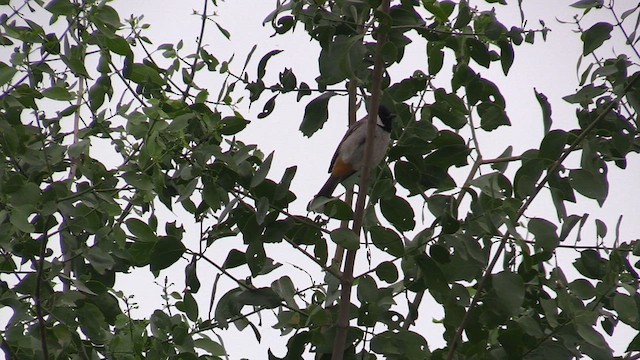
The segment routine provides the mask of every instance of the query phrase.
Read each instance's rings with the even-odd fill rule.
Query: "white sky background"
[[[509,144],[514,146],[514,156],[539,145],[543,135],[542,114],[533,92],[534,87],[548,97],[553,109],[553,128],[571,129],[576,127],[575,108],[561,100],[562,96],[574,93],[577,88],[576,62],[583,48],[578,35],[572,33],[572,26],[559,24],[555,18],[568,21],[580,11],[567,6],[575,1],[524,0],[524,9],[530,28],[539,29],[538,19],[543,19],[551,30],[545,43],[537,34],[535,45],[525,44],[515,48],[515,62],[507,78],[503,75],[498,63],[493,63],[491,69],[472,66],[485,77],[496,83],[507,101],[507,111],[513,126],[501,128],[490,133],[480,132],[480,145],[485,158],[497,157]],[[266,90],[260,101],[248,109],[248,94],[238,110],[253,122],[237,137],[246,143],[255,144],[266,154],[276,151],[269,178],[279,181],[285,168],[296,165],[298,169],[290,189],[299,197],[288,210],[295,214],[306,214],[306,205],[326,179],[328,165],[335,147],[346,129],[347,97],[334,97],[330,103],[330,119],[323,129],[310,138],[305,138],[298,130],[306,105],[317,93],[297,103],[294,95],[279,96],[274,113],[265,119],[255,118],[271,95]],[[285,50],[270,60],[265,81],[268,85],[276,82],[278,73],[286,67],[292,68],[298,79],[314,88],[319,50],[301,28],[292,35],[270,37],[274,32],[269,25],[262,27],[262,20],[274,9],[275,1],[235,0],[220,3],[218,8],[208,7],[220,15],[214,19],[231,32],[231,40],[226,40],[209,21],[203,41],[209,52],[222,61],[235,54],[231,70],[239,74],[245,58],[255,43],[258,47],[247,70],[254,78],[258,60],[271,49]],[[583,244],[593,245],[595,230],[592,224],[597,217],[608,225],[607,243],[613,243],[616,220],[623,215],[620,240],[627,241],[638,238],[640,227],[636,205],[640,200],[638,193],[640,162],[636,154],[630,154],[625,172],[609,163],[609,197],[601,209],[596,202],[578,196],[578,206],[567,205],[568,214],[591,213],[588,224],[583,231]],[[116,1],[112,3],[123,19],[131,15],[145,14],[144,22],[152,26],[143,33],[155,43],[151,48],[183,40],[187,50],[195,48],[201,22],[192,10],[202,11],[203,0],[174,1],[166,0],[138,0],[134,1]],[[162,305],[161,290],[153,281],[162,283],[166,275],[174,285],[170,290],[181,292],[184,287],[184,260],[154,278],[147,269],[137,270],[125,277],[119,274],[116,286],[126,294],[133,294],[140,308],[133,313],[134,317],[145,318]],[[270,329],[273,319],[266,317],[260,330],[263,335],[262,344],[257,344],[250,329],[238,334],[232,326],[229,331],[219,332],[232,359],[246,358],[253,359],[265,358],[268,347],[279,357],[285,354],[286,339],[278,337],[278,332]],[[301,289],[309,284],[308,276],[289,264],[308,264],[317,283],[323,278],[316,266],[292,250],[277,255],[269,251],[286,249],[286,245],[267,247],[267,255],[285,265],[274,272],[277,276],[290,275]],[[390,70],[393,82],[409,76],[416,69],[426,70],[425,41],[414,36],[415,42],[409,45],[401,65],[396,65]],[[442,347],[441,326],[431,324],[431,319],[443,316],[438,304],[430,305],[425,298],[419,324],[412,329],[426,337],[431,349]],[[201,317],[205,318],[211,289],[216,271],[202,263],[198,269],[202,287],[197,295]],[[167,221],[183,222],[187,229],[185,244],[192,249],[197,249],[199,227],[191,225],[190,214],[166,212]],[[516,0],[508,0],[509,6],[495,5],[499,19],[507,28],[521,25]],[[240,238],[230,238],[217,241],[206,254],[222,263],[229,248],[238,247],[244,249]],[[527,214],[555,219],[555,210],[547,195],[541,194]],[[606,338],[619,355],[636,332],[619,324],[613,339]],[[596,53],[612,58],[611,53],[631,53],[619,37],[615,43],[608,42]],[[571,251],[559,251],[565,274],[570,277],[576,273],[571,266],[573,256]],[[597,21],[615,22],[608,12],[598,11],[587,16],[584,28]],[[212,98],[217,95],[220,83],[213,81],[208,85],[204,71],[195,78],[200,87],[209,85]],[[443,74],[436,83],[445,88],[450,88],[446,62]],[[361,260],[356,275],[369,268],[362,251],[359,255]],[[460,186],[469,168],[464,167],[456,180]],[[471,0],[471,6],[490,8],[481,0]],[[620,1],[621,12],[632,6],[630,1]],[[427,217],[424,224],[418,223],[417,230],[429,225],[433,218]],[[269,281],[257,279],[258,286],[269,286]],[[99,157],[99,148],[93,148],[90,156]],[[231,272],[240,277],[247,273],[235,269]],[[141,61],[141,52],[134,48],[137,53],[136,61]],[[516,163],[509,166],[512,171],[520,165]],[[451,61],[453,56],[447,52],[446,59]],[[224,293],[220,288],[216,300]],[[254,316],[252,320],[258,325],[259,319]],[[362,108],[358,116],[365,115]]]
[[[485,158],[497,157],[509,144],[514,146],[514,155],[539,146],[543,133],[541,111],[532,91],[534,87],[549,97],[553,111],[554,128],[570,129],[576,127],[575,108],[561,100],[562,96],[572,94],[577,88],[576,62],[583,47],[571,25],[559,24],[556,19],[570,21],[579,10],[567,6],[574,1],[540,1],[524,0],[524,9],[531,28],[538,29],[538,19],[543,19],[552,30],[544,43],[538,34],[534,45],[526,44],[515,48],[516,58],[508,77],[504,76],[497,62],[488,70],[475,65],[476,71],[497,84],[507,101],[507,111],[513,125],[490,133],[481,133],[480,144]],[[279,97],[273,114],[264,120],[255,118],[270,95],[266,90],[260,101],[247,110],[248,100],[239,110],[253,122],[238,138],[244,142],[257,144],[264,153],[276,152],[269,178],[279,179],[286,168],[294,165],[299,167],[291,188],[299,197],[290,207],[292,213],[304,214],[306,204],[325,181],[328,164],[334,148],[345,130],[347,101],[345,97],[336,97],[331,100],[329,123],[311,138],[305,138],[298,130],[305,106],[317,93],[297,103],[293,95]],[[272,58],[267,68],[266,84],[275,83],[278,75],[285,67],[292,68],[299,81],[305,81],[313,87],[317,72],[318,48],[300,28],[294,35],[270,37],[274,32],[269,25],[262,27],[262,21],[275,5],[275,1],[236,0],[220,3],[215,20],[232,33],[230,42],[223,38],[212,23],[208,24],[204,39],[209,51],[222,61],[235,54],[231,69],[238,73],[253,44],[259,45],[247,70],[254,77],[258,60],[271,49],[280,49],[285,51]],[[610,194],[603,208],[598,208],[596,201],[580,198],[577,206],[568,205],[568,213],[591,215],[583,233],[584,243],[596,238],[593,222],[596,218],[602,219],[609,227],[608,241],[613,243],[614,229],[618,216],[624,215],[621,230],[621,240],[635,239],[640,232],[635,206],[640,200],[638,193],[640,161],[633,154],[628,157],[628,168],[624,172],[609,164]],[[112,3],[123,18],[131,14],[145,14],[144,21],[152,26],[144,33],[157,45],[184,40],[186,49],[194,48],[201,20],[190,10],[201,11],[202,1],[177,1],[144,0]],[[270,346],[277,356],[284,356],[286,340],[277,337],[278,333],[269,329],[270,319],[264,319],[262,344],[257,344],[250,329],[238,334],[234,329],[220,333],[231,358],[262,358]],[[117,283],[125,293],[135,294],[140,307],[139,316],[145,316],[161,303],[159,286],[151,285],[153,280],[147,269],[135,272],[135,281],[124,286],[122,280]],[[392,81],[399,81],[419,68],[426,72],[425,42],[418,37],[408,48],[401,65],[391,69]],[[437,312],[421,311],[421,320],[415,330],[425,335],[432,349],[443,346],[444,342],[440,335],[442,327],[431,324],[431,319],[442,317],[440,305],[426,306]],[[285,264],[275,273],[281,276],[287,274],[306,285],[309,277],[290,265],[306,261],[297,254],[287,253],[280,258],[267,250],[268,255]],[[511,0],[508,6],[495,5],[499,19],[506,27],[519,26],[520,19],[516,0]],[[208,302],[213,277],[203,265],[198,272],[203,285],[199,295],[202,316]],[[555,217],[555,210],[546,195],[539,198],[528,212],[529,216]],[[621,323],[610,343],[619,354],[636,334],[632,329],[623,330]],[[177,264],[173,268],[163,271],[157,281],[168,275],[177,292],[183,288],[183,265]],[[240,244],[240,239],[226,239],[215,244],[216,254],[210,256],[223,260],[227,253],[221,246],[230,248]],[[619,38],[614,47],[610,41],[597,52],[611,58],[609,51],[630,52]],[[601,11],[587,15],[586,24],[602,21],[614,22],[608,13]],[[564,270],[568,277],[576,273],[571,265],[573,254],[569,251],[560,251],[560,257],[566,256]],[[446,74],[435,82],[446,88],[451,88]],[[211,83],[211,95],[217,94],[219,83]],[[482,1],[471,1],[472,6],[488,7]],[[357,274],[369,268],[364,259]],[[315,270],[316,282],[323,278]],[[510,165],[512,170],[517,168],[518,163]],[[427,218],[425,224],[429,225],[433,219]],[[452,54],[445,54],[450,62]],[[196,78],[201,86],[207,85]]]

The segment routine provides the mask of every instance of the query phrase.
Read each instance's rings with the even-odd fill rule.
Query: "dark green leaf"
[[[75,15],[76,9],[74,5],[68,0],[51,0],[45,7],[45,9],[54,15],[62,15],[71,17]]]
[[[91,247],[86,251],[85,256],[88,261],[95,270],[100,274],[105,274],[105,270],[111,270],[115,263],[114,259],[109,253],[102,249],[98,247]]]
[[[197,275],[197,256],[194,255],[191,262],[185,267],[185,283],[191,293],[197,293],[201,285]]]
[[[414,212],[410,204],[404,199],[397,196],[380,199],[380,208],[383,215],[394,227],[400,231],[409,231],[415,228]]]
[[[528,227],[529,231],[534,235],[535,241],[535,246],[549,252],[553,252],[558,245],[560,241],[559,237],[556,233],[557,227],[556,225],[544,219],[540,218],[533,218],[529,220]]]
[[[492,275],[491,279],[493,288],[497,295],[499,303],[503,306],[503,310],[510,315],[515,315],[519,313],[524,300],[525,292],[524,283],[521,276],[511,272],[503,271],[499,273]]]
[[[379,226],[373,226],[369,231],[373,244],[379,249],[388,253],[396,257],[401,257],[404,253],[404,245],[399,235],[394,231],[390,229]]]
[[[591,249],[581,251],[580,256],[574,263],[574,267],[583,275],[589,278],[594,279],[602,279],[605,275],[607,271],[606,266],[605,260],[601,258],[600,254],[596,251]]]
[[[621,321],[631,326],[637,326],[640,320],[637,302],[634,298],[638,296],[638,294],[634,294],[634,297],[625,294],[617,293],[614,298],[613,305]]]
[[[570,170],[569,178],[572,186],[576,191],[586,197],[597,200],[599,204],[602,204],[608,195],[608,182],[605,174],[595,174],[589,171],[582,169]]]
[[[339,228],[331,231],[330,236],[332,241],[337,244],[348,250],[357,250],[360,245],[359,238],[351,229],[345,228]]]
[[[428,353],[427,341],[420,334],[405,330],[395,331],[387,330],[372,337],[370,346],[372,351],[384,355],[386,359],[416,359],[429,358]]]
[[[504,74],[507,75],[514,61],[514,56],[515,56],[512,44],[506,40],[499,41],[500,52],[501,50],[500,56],[501,66]]]
[[[208,338],[202,337],[204,338],[199,338],[194,340],[194,344],[197,348],[205,350],[209,354],[215,357],[224,357],[227,355],[225,350],[223,346],[216,342]]]
[[[603,22],[598,22],[584,32],[581,36],[583,43],[583,57],[591,53],[601,46],[605,41],[611,38],[611,34],[610,34],[613,29],[613,25],[609,23]]]
[[[564,150],[568,137],[568,133],[562,130],[554,130],[547,133],[546,134],[542,141],[538,155],[542,159],[548,160],[550,163],[559,159]]]
[[[552,111],[551,106],[548,100],[547,96],[542,93],[539,93],[534,87],[535,96],[541,108],[543,121],[544,133],[545,134],[549,131],[552,125],[552,117],[551,119]]]
[[[0,86],[2,86],[10,82],[13,77],[17,72],[17,69],[13,67],[7,65],[3,62],[0,62]]]
[[[266,72],[266,67],[268,62],[270,58],[282,52],[284,50],[272,50],[263,56],[258,65],[257,74],[258,79],[262,79],[264,76]]]
[[[73,99],[74,97],[67,89],[61,86],[53,86],[53,87],[46,89],[41,92],[45,97],[55,100],[67,101]]]
[[[569,283],[568,287],[572,294],[573,294],[577,297],[582,300],[588,300],[592,298],[597,295],[596,289],[588,280],[584,279],[577,279]]]
[[[482,102],[477,105],[477,110],[479,115],[481,119],[481,128],[486,131],[492,131],[496,129],[500,126],[507,125],[511,125],[510,121],[503,107],[495,103],[489,102]]]
[[[322,208],[322,212],[329,217],[334,219],[343,220],[349,220],[353,219],[354,214],[351,206],[343,201],[337,198],[323,199],[319,198],[314,200],[314,204],[319,199],[318,205],[322,206],[323,203],[325,208]]]
[[[138,219],[131,218],[127,220],[126,219],[125,223],[129,231],[136,237],[138,241],[151,242],[155,242],[158,240],[156,235],[153,229],[147,224]]]
[[[500,172],[503,173],[505,172],[510,162],[511,161],[499,161],[499,162],[492,163],[491,168]],[[512,156],[513,146],[509,145],[497,158],[498,159],[506,159],[511,157]]]
[[[172,265],[180,259],[186,250],[186,248],[180,240],[172,236],[164,236],[159,238],[152,249],[150,256],[150,271],[155,272],[167,268]]]
[[[251,180],[250,187],[253,188],[263,182],[267,175],[271,167],[273,157],[273,153],[272,151],[262,163]]]
[[[226,269],[234,268],[242,265],[246,264],[246,257],[245,253],[236,249],[231,249],[228,253],[226,259],[223,264],[223,268]]]
[[[278,294],[270,288],[264,287],[263,288],[253,289],[248,289],[239,294],[236,299],[240,304],[247,305],[258,306],[266,308],[271,309],[275,308],[281,305],[282,300]]]
[[[337,94],[333,92],[326,92],[317,97],[309,102],[305,108],[305,113],[299,129],[303,134],[305,136],[309,137],[318,130],[321,129],[328,118],[328,103],[331,98]]]
[[[220,123],[221,128],[219,130],[221,134],[226,135],[234,135],[243,130],[250,122],[250,121],[238,116],[229,116],[222,119]]]
[[[594,7],[599,8],[603,6],[604,2],[604,0],[580,0],[570,5],[571,7],[589,9]]]
[[[398,281],[398,271],[396,267],[393,263],[388,261],[384,261],[379,264],[376,268],[376,275],[382,280],[388,283],[392,283]]]

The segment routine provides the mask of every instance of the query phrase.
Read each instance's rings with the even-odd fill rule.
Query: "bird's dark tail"
[[[333,193],[340,181],[336,178],[332,176],[329,177],[329,178],[317,194],[316,194],[315,198],[322,197],[320,196],[327,197],[331,197]]]

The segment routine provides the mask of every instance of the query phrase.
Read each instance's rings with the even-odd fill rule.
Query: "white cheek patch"
[[[377,125],[382,126],[380,127],[385,127],[385,126],[380,117],[378,115],[377,120]]]

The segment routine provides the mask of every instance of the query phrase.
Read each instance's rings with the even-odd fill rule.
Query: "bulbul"
[[[340,142],[332,158],[329,169],[330,177],[314,198],[323,197],[331,197],[338,184],[350,177],[358,173],[363,169],[365,160],[365,145],[367,133],[367,126],[368,116],[366,116],[352,125],[351,125]],[[380,105],[378,111],[378,117],[374,133],[374,140],[371,162],[371,168],[376,167],[384,158],[389,145],[393,118],[395,117],[385,106]]]

